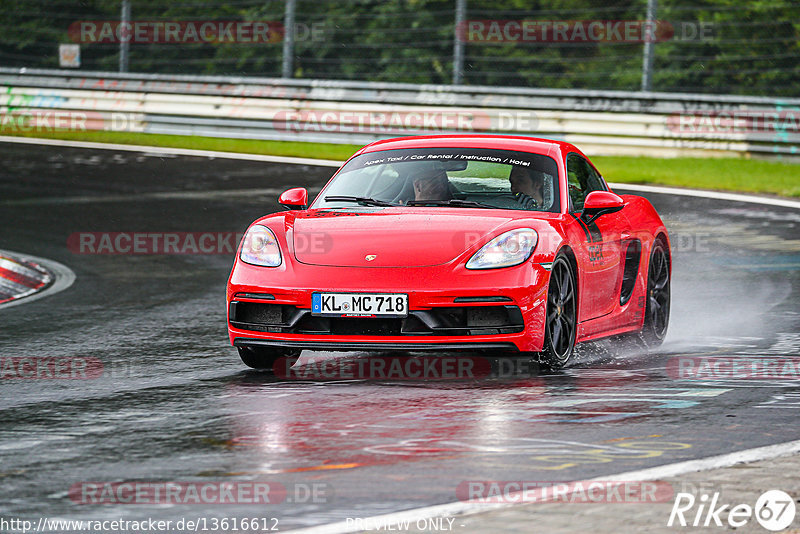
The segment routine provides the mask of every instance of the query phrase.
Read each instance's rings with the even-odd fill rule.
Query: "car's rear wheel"
[[[648,269],[645,317],[641,337],[648,348],[657,347],[663,342],[667,332],[669,321],[671,294],[670,289],[670,258],[666,245],[660,240],[656,240],[651,251]]]
[[[276,361],[283,357],[291,357],[300,355],[300,350],[284,349],[269,347],[241,347],[237,347],[242,362],[250,368],[262,370],[272,370]]]
[[[552,369],[562,368],[569,360],[574,350],[577,326],[577,288],[572,267],[565,255],[559,255],[553,263],[548,290],[545,329],[545,341],[541,359],[541,363]]]

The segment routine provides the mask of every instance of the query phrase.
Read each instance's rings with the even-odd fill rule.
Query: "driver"
[[[414,200],[451,200],[452,196],[447,176],[444,170],[432,168],[427,170],[414,178],[413,185],[415,197]]]
[[[540,172],[527,167],[518,166],[514,166],[510,174],[509,179],[512,193],[514,193],[518,202],[527,208],[536,207],[542,207],[544,203],[544,174]]]

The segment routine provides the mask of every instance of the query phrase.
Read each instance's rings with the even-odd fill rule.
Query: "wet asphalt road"
[[[635,349],[615,355],[606,343],[583,348],[573,366],[560,373],[458,381],[297,381],[245,369],[226,337],[224,292],[233,254],[111,256],[74,253],[66,243],[75,232],[241,232],[258,215],[277,210],[276,196],[288,187],[307,186],[315,193],[332,173],[332,168],[6,144],[0,144],[0,248],[49,258],[69,266],[78,276],[72,288],[23,306],[0,310],[0,357],[91,357],[103,362],[103,376],[89,380],[0,380],[0,517],[102,519],[276,517],[281,530],[454,501],[459,482],[471,480],[578,480],[798,439],[798,380],[676,380],[665,369],[675,356],[787,357],[800,364],[800,213],[788,209],[696,198],[648,195],[671,230],[674,258],[672,319],[667,343],[651,355]],[[77,504],[68,495],[71,486],[85,482],[196,482],[259,481],[284,484],[288,499],[272,505]],[[328,357],[357,359],[367,357],[349,352]],[[305,498],[309,488],[317,489],[317,498]]]

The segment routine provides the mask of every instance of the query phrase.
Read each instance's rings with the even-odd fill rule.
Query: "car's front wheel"
[[[300,354],[300,350],[284,349],[269,347],[241,347],[237,347],[242,362],[250,368],[262,370],[272,370],[277,360],[283,357],[294,357]]]
[[[573,268],[565,255],[559,255],[553,263],[548,290],[545,329],[545,343],[541,359],[541,363],[552,369],[559,369],[567,363],[573,352],[576,338],[577,322],[577,288]]]

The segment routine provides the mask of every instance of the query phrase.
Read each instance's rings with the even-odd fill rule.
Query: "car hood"
[[[313,265],[359,267],[408,267],[440,265],[451,261],[513,219],[507,212],[472,209],[422,208],[399,209],[394,208],[379,210],[312,210],[294,218],[292,236],[295,257],[299,262]]]

